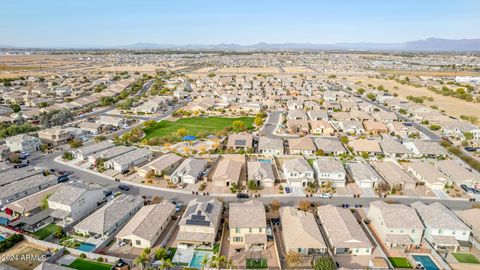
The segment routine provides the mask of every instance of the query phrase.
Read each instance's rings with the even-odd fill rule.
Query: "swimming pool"
[[[432,259],[429,255],[412,255],[412,257],[415,261],[419,262],[424,266],[426,270],[440,270]]]
[[[0,236],[0,242],[4,240],[6,239],[1,235]]]
[[[77,249],[82,251],[89,252],[93,252],[95,249],[96,247],[97,246],[89,243],[83,243],[83,241]]]
[[[258,162],[265,163],[271,163],[271,160],[269,159],[258,159]]]
[[[195,251],[191,260],[189,266],[194,268],[198,268],[198,269],[202,268],[202,264],[201,263],[205,256],[206,257],[209,259],[213,254],[212,252],[196,251]]]

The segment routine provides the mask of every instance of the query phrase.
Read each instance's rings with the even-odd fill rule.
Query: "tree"
[[[301,261],[301,258],[299,253],[294,251],[289,251],[286,256],[286,260],[288,265],[290,266],[294,266],[298,265]]]
[[[436,131],[441,129],[441,126],[439,125],[433,124],[429,127],[430,129],[431,130]]]
[[[65,232],[64,234],[62,227],[58,226],[56,226],[55,232],[54,234],[57,239],[60,239],[64,237],[65,236]]]
[[[384,181],[380,181],[376,186],[377,190],[380,192],[385,193],[389,192],[391,188],[389,184],[388,183]]]
[[[270,208],[272,212],[274,212],[278,211],[281,205],[279,201],[277,200],[272,200],[270,204]]]
[[[16,104],[11,104],[10,107],[13,111],[15,113],[17,113],[21,111],[21,109],[20,105]]]
[[[203,256],[201,262],[200,261],[201,267],[201,269],[204,270],[205,268],[209,263],[209,258],[207,256]]]
[[[232,123],[232,127],[234,132],[238,132],[245,131],[246,129],[245,123],[239,120],[237,120]]]
[[[213,255],[209,260],[209,265],[214,268],[219,269],[225,264],[227,260],[225,256],[223,256]]]
[[[365,93],[365,89],[361,88],[360,87],[357,91],[358,94],[363,95]]]
[[[21,163],[21,161],[20,157],[18,153],[10,153],[8,157],[8,160],[12,163]]]
[[[256,191],[258,188],[257,182],[254,180],[249,180],[247,184],[249,190],[254,191]]]
[[[154,170],[149,170],[145,176],[146,179],[153,180],[155,178],[155,174]]]
[[[322,149],[318,149],[315,154],[317,156],[325,156],[325,154],[323,150]]]
[[[464,132],[464,134],[463,134],[466,140],[468,141],[473,139],[474,137],[472,132]]]
[[[316,259],[314,265],[314,270],[332,270],[336,269],[336,265],[332,258],[329,256],[323,256]]]
[[[349,140],[347,136],[343,136],[340,138],[340,142],[345,145],[348,144]]]
[[[62,159],[67,160],[73,160],[73,158],[74,158],[72,153],[67,151],[64,151],[62,155]]]
[[[371,100],[371,101],[375,101],[376,99],[376,95],[372,93],[368,93],[370,94],[367,94],[367,98]]]
[[[149,128],[154,126],[158,123],[154,120],[146,120],[148,121],[144,122],[144,124],[143,124],[145,128]]]
[[[299,209],[304,211],[308,211],[311,207],[311,203],[310,202],[306,200],[301,200],[303,201],[299,201],[298,206]]]
[[[163,248],[159,247],[161,248],[158,248],[155,252],[155,259],[157,260],[161,260],[166,258],[167,256],[167,250]]]
[[[136,265],[140,268],[139,269],[143,270],[145,265],[148,261],[147,255],[146,257],[143,253],[137,257],[134,261],[135,265]]]
[[[179,137],[183,137],[186,136],[187,132],[185,128],[181,128],[176,131],[176,135]]]
[[[48,201],[49,197],[53,194],[49,194],[45,195],[42,199],[41,204],[41,209],[47,209],[49,206]]]
[[[260,127],[262,124],[263,126],[264,121],[265,120],[261,117],[256,117],[254,120],[255,126]]]
[[[165,259],[161,261],[160,269],[169,269],[173,267],[174,267],[174,265],[171,261],[170,259]]]
[[[70,141],[69,144],[71,148],[77,148],[82,146],[83,144],[84,143],[80,140],[78,139],[74,139]]]

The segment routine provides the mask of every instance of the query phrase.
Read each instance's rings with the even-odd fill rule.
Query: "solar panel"
[[[246,145],[246,140],[235,140],[235,145]]]
[[[205,216],[201,215],[192,215],[191,218],[191,220],[203,220],[201,221],[205,220]]]
[[[211,213],[212,208],[213,210],[213,205],[209,203],[207,203],[206,210],[204,210],[208,213]]]
[[[210,221],[194,220],[187,220],[186,223],[187,225],[191,225],[206,226],[210,226]]]

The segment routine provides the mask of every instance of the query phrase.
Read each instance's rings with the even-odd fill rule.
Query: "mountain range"
[[[248,51],[314,51],[325,50],[378,51],[433,52],[480,52],[480,39],[451,39],[430,38],[426,39],[399,43],[372,43],[368,42],[356,43],[342,43],[324,44],[302,43],[268,43],[262,42],[249,45],[241,45],[233,43],[227,44],[226,43],[205,45],[203,44],[189,44],[185,45],[169,44],[147,43],[136,43],[127,45],[113,46],[61,46],[62,49],[144,49],[178,50],[215,50]],[[4,46],[0,45],[0,48],[11,49],[20,49],[21,47],[10,46],[6,45]],[[57,47],[41,47],[44,49],[54,49]]]

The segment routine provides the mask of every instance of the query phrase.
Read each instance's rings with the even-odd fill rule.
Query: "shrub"
[[[20,234],[14,234],[12,235],[6,239],[0,242],[0,253],[4,252],[15,245],[16,244],[20,242],[24,239],[24,236]]]
[[[87,258],[86,257],[86,254],[85,253],[81,253],[79,257],[83,259]]]

